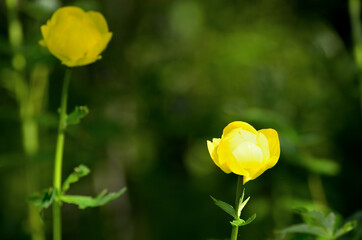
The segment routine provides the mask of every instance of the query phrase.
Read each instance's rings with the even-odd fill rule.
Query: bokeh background
[[[105,206],[81,211],[74,205],[63,205],[63,239],[123,239],[127,240],[226,239],[230,233],[230,217],[214,205],[209,195],[230,203],[234,202],[236,175],[225,174],[213,164],[206,149],[206,140],[220,136],[223,128],[231,121],[242,120],[253,124],[257,129],[272,127],[279,132],[281,144],[281,157],[277,165],[246,185],[246,194],[252,197],[243,213],[245,218],[257,212],[256,221],[240,230],[241,239],[273,239],[274,231],[301,221],[290,209],[301,207],[339,213],[342,219],[361,219],[362,199],[361,163],[362,131],[359,69],[353,57],[353,42],[348,1],[326,0],[231,0],[227,1],[207,0],[101,0],[68,1],[48,0],[0,0],[0,239],[31,239],[27,198],[33,192],[52,186],[53,159],[57,130],[57,113],[65,67],[37,43],[41,39],[40,28],[57,8],[63,5],[76,5],[88,10],[98,10],[104,14],[113,33],[113,38],[100,61],[88,66],[74,68],[70,87],[69,111],[77,105],[87,105],[91,113],[78,125],[69,127],[66,139],[63,177],[71,173],[73,168],[82,163],[92,168],[92,173],[73,186],[69,193],[94,196],[104,188],[114,192],[126,185],[129,189],[125,195]],[[51,209],[46,209],[43,216],[47,240],[51,238]],[[344,239],[360,239],[361,225]],[[306,236],[292,239],[311,239]]]

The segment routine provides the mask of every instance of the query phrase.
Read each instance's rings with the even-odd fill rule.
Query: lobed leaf
[[[68,190],[70,186],[70,184],[77,182],[80,178],[85,176],[89,174],[90,173],[90,169],[84,165],[83,166],[82,164],[75,168],[74,167],[74,172],[70,174],[64,182],[62,188],[62,192],[64,192]]]
[[[323,219],[321,223],[324,227],[329,235],[332,236],[334,235],[334,233],[336,222],[336,217],[334,213],[332,212],[331,212]]]
[[[89,111],[88,107],[86,106],[76,106],[74,110],[68,116],[67,114],[66,123],[68,125],[74,125],[79,124],[81,119],[88,115]]]
[[[350,222],[346,222],[342,227],[337,230],[334,236],[335,239],[336,237],[336,239],[345,234],[351,231],[355,228],[356,228],[357,224],[357,221],[348,221]]]
[[[122,195],[126,190],[127,190],[125,186],[124,188],[117,192],[113,192],[106,195],[107,191],[108,190],[103,190],[97,197],[93,198],[88,196],[68,195],[64,195],[60,196],[60,200],[67,203],[72,204],[78,205],[79,209],[84,209],[90,207],[96,207],[104,205],[111,201],[116,199]]]
[[[45,189],[41,192],[43,193],[36,193],[29,197],[29,201],[33,202],[36,206],[43,208],[48,208],[52,203],[54,199],[55,193],[55,189],[53,188],[48,188],[50,189]]]

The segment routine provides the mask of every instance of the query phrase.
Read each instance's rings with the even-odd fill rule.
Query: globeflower
[[[51,19],[47,21],[46,25],[41,25],[41,31],[43,38],[40,42],[40,44],[48,48],[51,53],[56,57],[65,65],[69,67],[82,66],[92,63],[101,58],[100,54],[106,47],[112,37],[112,33],[108,31],[108,26],[106,20],[100,12],[90,11],[86,12],[78,7],[69,6],[60,8],[52,15]]]
[[[262,129],[258,131],[248,123],[240,121],[234,121],[225,127],[221,138],[214,138],[213,141],[207,141],[208,150],[212,159],[217,166],[226,173],[234,173],[241,176],[244,176],[243,180],[244,184],[249,181],[255,179],[268,169],[273,167],[278,161],[280,154],[280,146],[278,134],[274,129]]]

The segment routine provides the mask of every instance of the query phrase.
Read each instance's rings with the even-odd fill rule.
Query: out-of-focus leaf
[[[329,159],[322,158],[308,157],[302,157],[301,161],[299,162],[302,166],[315,173],[320,174],[332,176],[334,176],[338,174],[340,170],[340,167],[338,163],[333,160]]]
[[[322,224],[325,227],[327,231],[330,236],[333,236],[335,228],[336,222],[336,217],[334,213],[332,212],[330,213],[323,219]]]
[[[89,112],[89,110],[87,106],[76,106],[72,113],[71,113],[67,116],[66,121],[67,125],[72,125],[79,124],[81,119],[85,117]]]
[[[210,196],[216,205],[219,207],[231,216],[235,218],[236,218],[236,212],[233,206],[231,206],[231,205],[220,200],[215,199],[214,197]]]
[[[25,13],[33,18],[40,20],[44,20],[53,12],[58,8],[60,7],[59,1],[55,0],[36,0],[34,1],[28,1],[24,2],[22,9]]]
[[[307,224],[296,224],[298,225],[293,225],[284,229],[279,231],[280,234],[295,233],[303,233],[308,234],[315,235],[323,237],[326,237],[326,233],[321,227],[311,226]]]
[[[29,201],[33,202],[36,206],[43,208],[48,208],[52,203],[54,199],[55,193],[55,189],[51,188],[47,189],[45,189],[41,192],[43,193],[36,193],[29,197]]]
[[[356,228],[357,224],[357,222],[355,221],[350,221],[346,223],[342,226],[342,227],[338,229],[334,235],[334,239],[335,237],[336,239],[345,234],[351,231],[355,228]]]
[[[79,165],[78,167],[74,168],[74,172],[70,174],[64,182],[62,187],[62,191],[64,192],[68,190],[70,185],[71,184],[77,182],[80,178],[85,176],[89,174],[90,173],[90,169],[84,165]]]
[[[316,211],[312,210],[314,211],[307,212],[302,215],[308,218],[311,218],[311,224],[315,225],[319,225],[323,226],[324,216],[321,212]]]
[[[90,207],[96,207],[104,205],[109,202],[120,197],[126,190],[126,186],[119,191],[117,192],[113,192],[106,195],[107,191],[108,190],[103,190],[97,197],[93,198],[88,196],[68,195],[62,195],[60,196],[60,200],[64,202],[77,205],[80,209],[84,209]]]

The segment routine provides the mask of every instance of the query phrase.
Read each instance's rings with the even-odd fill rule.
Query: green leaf
[[[331,176],[335,176],[339,173],[340,169],[340,165],[335,161],[331,159],[319,158],[311,157],[307,156],[303,156],[301,161],[299,162],[302,166],[315,173],[318,174],[326,175]]]
[[[89,111],[88,107],[86,106],[76,106],[72,113],[71,112],[68,116],[67,114],[66,123],[68,125],[72,125],[79,124],[81,119],[88,115]]]
[[[117,192],[113,192],[106,195],[107,191],[108,190],[103,190],[97,197],[93,198],[88,196],[68,195],[62,195],[60,196],[60,200],[67,203],[72,204],[78,205],[79,209],[84,209],[90,207],[96,207],[104,205],[113,200],[118,198],[119,197],[126,191],[126,186],[119,191]]]
[[[245,194],[245,188],[243,188],[243,191],[241,196],[239,200],[239,203],[237,211],[237,216],[240,217],[242,209],[241,206],[243,203],[244,198]]]
[[[334,235],[334,231],[336,223],[336,217],[334,213],[332,212],[330,213],[323,219],[322,224],[327,231],[330,236],[332,236]]]
[[[356,228],[357,224],[357,221],[350,221],[346,223],[343,226],[337,230],[334,236],[335,239],[336,237],[336,239],[345,234],[351,231],[355,228]]]
[[[216,205],[226,212],[227,213],[233,217],[236,218],[236,212],[233,206],[231,206],[231,205],[220,200],[215,199],[214,197],[210,196]]]
[[[246,220],[244,224],[243,225],[243,226],[249,224],[255,220],[256,216],[256,214],[254,214],[247,220]]]
[[[70,186],[70,184],[77,182],[80,178],[85,176],[89,174],[90,173],[90,169],[84,165],[83,166],[82,164],[75,168],[74,167],[74,172],[70,174],[66,180],[64,182],[62,187],[62,191],[64,192],[68,190]]]
[[[254,221],[256,217],[256,214],[253,214],[249,219],[245,221],[246,220],[241,219],[237,219],[232,221],[233,222],[229,222],[234,226],[238,226],[238,227],[247,225]]]
[[[54,199],[55,193],[55,189],[51,188],[47,189],[45,189],[41,192],[43,193],[36,193],[29,197],[29,201],[33,202],[36,206],[43,208],[48,208],[52,203]]]
[[[239,202],[238,213],[238,217],[240,217],[241,213],[241,212],[247,203],[250,199],[250,197],[248,197],[245,201],[241,202],[242,201]]]
[[[307,224],[296,224],[279,231],[279,233],[283,234],[292,233],[302,233],[314,235],[324,237],[329,237],[325,235],[327,234],[326,233],[323,228],[314,226],[311,226]]]
[[[230,225],[237,226],[242,226],[243,223],[245,223],[245,220],[241,219],[236,219],[230,222],[232,224]]]

